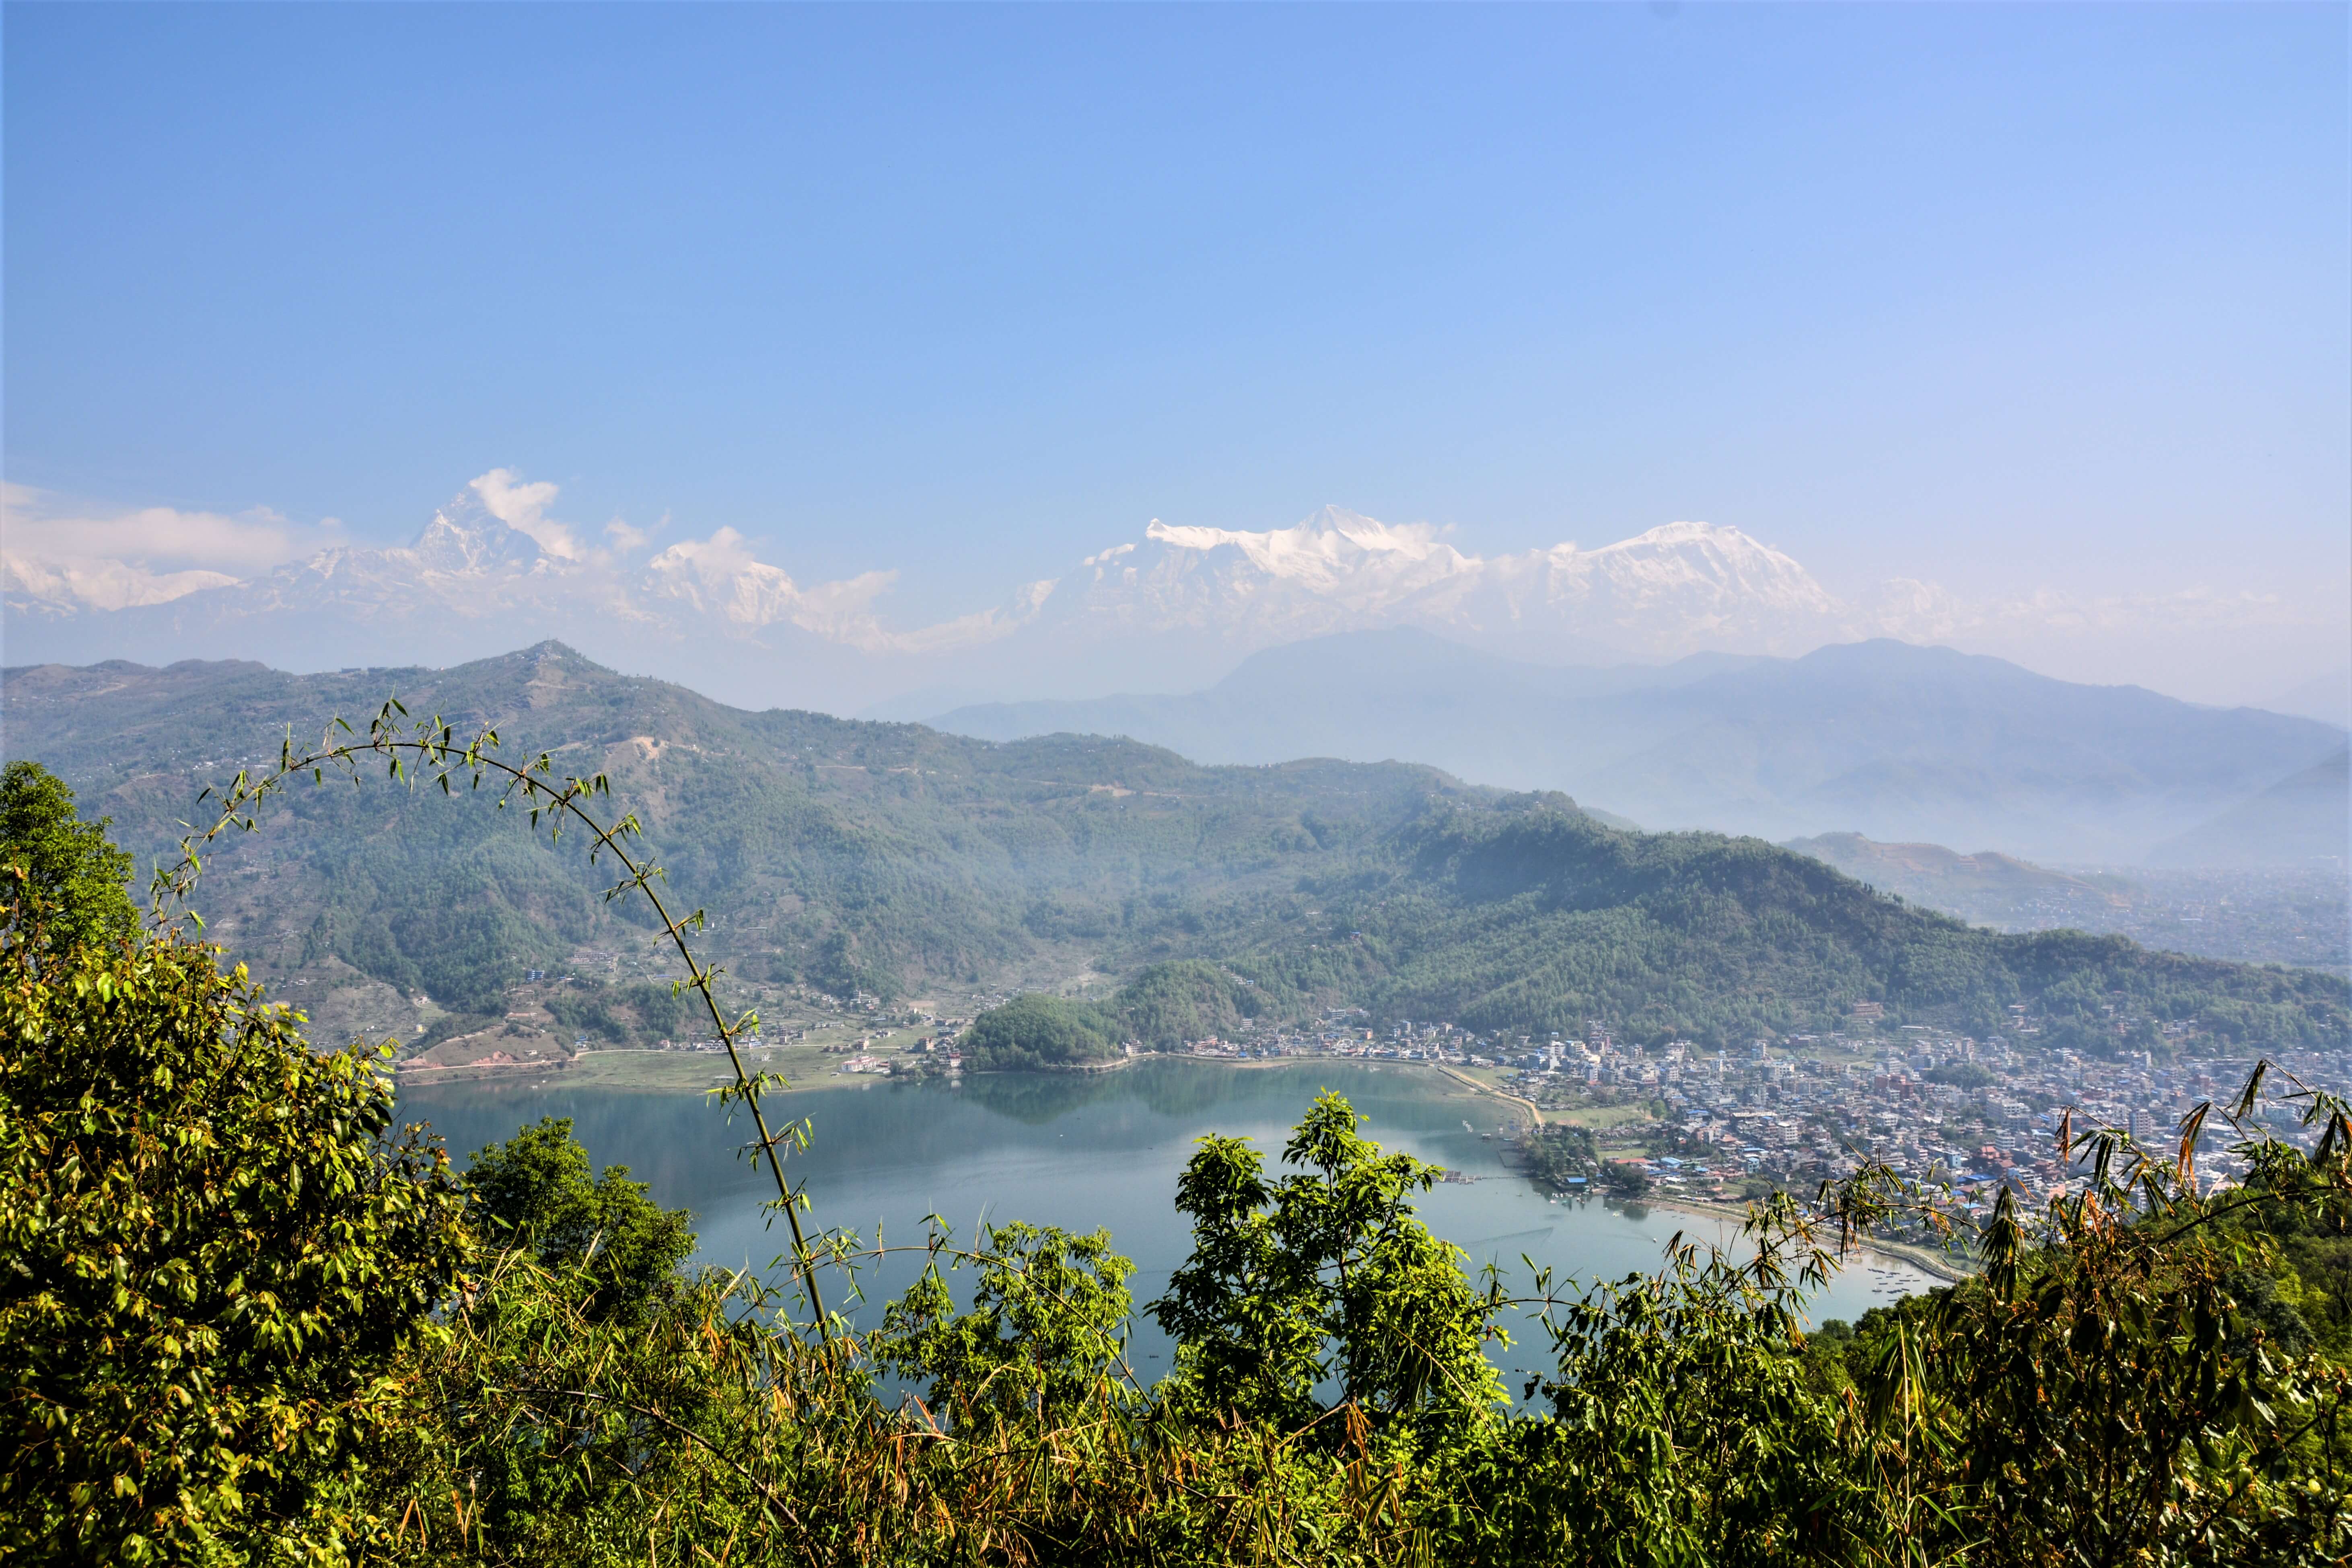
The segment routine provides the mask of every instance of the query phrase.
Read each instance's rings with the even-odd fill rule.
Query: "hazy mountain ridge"
[[[1822,648],[1796,660],[1702,653],[1664,666],[1549,667],[1497,657],[1411,631],[1336,637],[1255,654],[1227,678],[1192,695],[969,706],[937,716],[938,727],[996,740],[1059,732],[1128,735],[1214,762],[1251,763],[1299,753],[1412,759],[1513,789],[1558,789],[1653,828],[1710,828],[1780,839],[1852,830],[1879,840],[1997,843],[2011,852],[2074,863],[2137,862],[2162,842],[2340,749],[2343,732],[2321,723],[2249,709],[2209,709],[2134,687],[2095,687],[2054,681],[1999,660],[1883,641]]]
[[[2318,863],[2220,868],[2137,867],[2125,871],[2059,871],[1989,851],[1965,855],[1936,843],[1881,843],[1852,832],[1791,841],[1782,847],[1820,859],[1867,885],[1970,922],[2010,933],[2067,928],[2126,936],[2148,947],[2245,962],[2285,963],[2352,975],[2352,887],[2340,867]]]
[[[2347,799],[2352,799],[2352,754],[2340,747],[2334,754],[2272,785],[2252,799],[2232,806],[2185,833],[2158,845],[2152,857],[2158,863],[2174,865],[2247,864],[2277,865],[2302,863],[2325,855],[2342,855],[2347,830]]]
[[[2042,900],[2085,907],[2126,908],[2139,890],[2133,883],[2111,873],[2075,874],[2046,868],[1996,852],[1959,852],[1934,843],[1880,843],[1857,833],[1834,833],[1786,842],[1782,847],[1820,859],[1872,885],[1967,918],[1983,919],[1978,909],[2013,909],[2025,900]]]
[[[2345,1029],[2341,980],[2147,953],[2125,941],[2002,937],[1887,900],[1821,863],[1750,839],[1622,831],[1587,816],[1565,797],[1476,789],[1424,766],[1317,761],[1209,768],[1133,741],[1064,737],[998,745],[912,727],[730,708],[667,684],[619,675],[552,643],[466,666],[296,676],[247,664],[14,669],[0,676],[7,755],[47,760],[143,856],[169,848],[202,785],[275,757],[284,725],[314,734],[330,714],[367,715],[390,693],[458,727],[496,724],[516,758],[551,751],[564,772],[608,771],[619,810],[637,811],[678,906],[713,913],[703,950],[747,983],[801,978],[832,988],[1032,983],[1088,972],[1131,974],[1168,958],[1213,958],[1300,1009],[1337,999],[1489,1027],[1577,1029],[1591,1015],[1715,1041],[1836,1023],[1855,999],[1991,1028],[2010,1000],[2031,999],[2095,1042],[2116,1037],[2090,1008],[2122,997],[2141,1017],[2200,1016],[2245,1038],[2330,1039]],[[265,816],[266,831],[215,846],[200,895],[215,934],[330,1024],[404,1038],[446,1009],[490,1019],[525,966],[574,971],[592,988],[660,981],[642,915],[597,897],[609,873],[532,839],[511,814],[376,783],[297,788]]]

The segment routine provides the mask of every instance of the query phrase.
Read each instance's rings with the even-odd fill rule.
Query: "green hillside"
[[[2340,1037],[2346,1029],[2345,982],[2316,971],[2251,967],[2149,952],[2124,939],[2065,932],[2000,936],[1881,895],[1817,861],[1753,840],[1703,833],[1643,834],[1613,830],[1580,813],[1562,797],[1522,797],[1475,809],[1438,809],[1400,831],[1358,871],[1318,886],[1328,936],[1359,934],[1341,941],[1260,943],[1235,966],[1286,990],[1349,989],[1383,1016],[1453,1019],[1482,1030],[1573,1030],[1597,1016],[1636,1040],[1679,1036],[1718,1046],[1759,1035],[1839,1026],[1855,1001],[1878,1001],[1890,1018],[1986,1032],[2000,1028],[2011,1003],[2026,1003],[2042,1022],[2044,1044],[2154,1045],[2157,1021],[2190,1019],[2231,1040],[2305,1044]]]
[[[2137,1044],[2177,1018],[2254,1043],[2306,1043],[2346,1032],[2346,984],[2321,974],[2157,956],[2115,937],[1994,936],[1884,897],[1818,862],[1760,842],[1702,833],[1648,835],[1605,826],[1562,796],[1506,796],[1420,767],[1313,761],[1212,768],[1135,742],[1065,736],[1000,744],[800,712],[745,713],[547,645],[457,668],[293,676],[250,664],[50,666],[5,673],[6,752],[53,767],[143,862],[171,848],[202,787],[274,758],[286,725],[307,739],[332,715],[367,716],[390,694],[458,727],[495,725],[510,759],[551,752],[560,771],[610,775],[615,810],[637,812],[679,903],[711,912],[706,947],[751,1001],[763,986],[801,983],[838,995],[1067,989],[1091,976],[1104,1037],[1158,1043],[1227,1031],[1244,1018],[1304,1019],[1336,1002],[1496,1032],[1579,1030],[1598,1016],[1629,1037],[1737,1044],[1756,1034],[1835,1026],[1860,999],[1903,1018],[1989,1030],[2018,1002],[2047,1019],[2047,1043]],[[323,1018],[427,1040],[505,1009],[509,988],[531,968],[575,977],[546,1007],[565,1030],[611,1037],[681,1029],[635,903],[604,904],[604,873],[487,807],[374,783],[297,789],[210,862],[199,898],[215,936]]]
[[[940,983],[997,985],[1071,974],[1138,936],[1180,940],[1211,905],[1294,883],[1300,872],[1395,827],[1433,798],[1472,792],[1426,768],[1306,762],[1271,768],[1199,768],[1165,751],[1124,742],[1064,737],[998,747],[904,725],[863,724],[802,712],[742,713],[669,685],[606,672],[556,643],[446,671],[393,670],[302,677],[236,664],[18,669],[6,674],[7,756],[38,758],[70,782],[145,864],[172,851],[203,787],[275,758],[284,726],[312,737],[331,715],[365,716],[395,693],[414,713],[440,713],[463,731],[495,725],[510,759],[551,751],[562,771],[610,775],[616,809],[636,811],[678,902],[711,912],[710,951],[741,976],[884,993]],[[604,904],[604,874],[482,807],[376,787],[297,789],[276,805],[262,834],[226,845],[211,865],[200,901],[218,937],[273,970],[329,963],[457,1008],[488,1011],[525,968],[574,967],[646,928],[633,904]]]

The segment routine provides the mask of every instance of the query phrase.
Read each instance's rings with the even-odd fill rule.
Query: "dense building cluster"
[[[1864,1157],[1876,1157],[1907,1178],[1948,1185],[1962,1199],[1985,1204],[2003,1184],[2038,1200],[2084,1176],[2080,1165],[2062,1158],[2058,1137],[2071,1113],[2073,1131],[2114,1127],[2161,1158],[2178,1155],[2183,1119],[2200,1102],[2226,1102],[2236,1094],[2255,1063],[2251,1053],[2184,1054],[2162,1062],[2145,1051],[2118,1059],[2087,1058],[2071,1050],[2027,1051],[1998,1037],[1984,1041],[1915,1028],[1899,1040],[1759,1041],[1741,1056],[1684,1054],[1671,1082],[1662,1074],[1659,1088],[1686,1144],[1719,1153],[1719,1164],[1791,1186],[1851,1174]],[[2199,1180],[2209,1188],[2236,1179],[2229,1128],[2215,1117],[2207,1124],[2198,1157]],[[2279,1065],[2315,1083],[2343,1082],[2352,1057],[2294,1052]],[[2299,1138],[2300,1127],[2276,1126],[2281,1136]]]
[[[1873,1157],[1908,1178],[1948,1186],[1961,1204],[1988,1205],[2003,1184],[2036,1201],[2084,1176],[2079,1162],[2062,1162],[2057,1138],[2070,1113],[2074,1133],[2111,1126],[2162,1158],[2178,1155],[2182,1120],[2199,1103],[2233,1100],[2260,1057],[2315,1088],[2352,1082],[2352,1051],[2263,1052],[2223,1045],[2196,1031],[2194,1020],[2163,1026],[2169,1049],[2098,1057],[2038,1044],[2039,1026],[2023,1007],[2013,1009],[2011,1032],[1979,1039],[1918,1024],[1885,1030],[1866,1003],[1849,1031],[1757,1040],[1738,1050],[1705,1050],[1688,1040],[1653,1044],[1618,1040],[1604,1020],[1589,1020],[1582,1038],[1477,1035],[1449,1023],[1401,1021],[1375,1030],[1360,1009],[1334,1009],[1313,1030],[1265,1029],[1234,1038],[1187,1042],[1189,1053],[1237,1059],[1322,1054],[1500,1070],[1486,1075],[1540,1110],[1638,1132],[1636,1157],[1649,1178],[1668,1194],[1725,1197],[1758,1179],[1795,1189],[1853,1173]],[[2217,1115],[2207,1121],[2198,1155],[2198,1180],[2208,1189],[2237,1179],[2229,1128]],[[2310,1139],[2275,1096],[2283,1081],[2271,1082],[2272,1129],[2291,1142]]]

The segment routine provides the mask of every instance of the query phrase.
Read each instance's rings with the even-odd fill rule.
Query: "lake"
[[[938,1213],[968,1242],[982,1221],[1025,1220],[1082,1231],[1108,1226],[1117,1249],[1138,1264],[1130,1284],[1139,1307],[1158,1296],[1190,1249],[1189,1226],[1172,1206],[1178,1174],[1198,1137],[1213,1132],[1255,1138],[1273,1168],[1288,1133],[1321,1089],[1339,1091],[1367,1118],[1366,1135],[1479,1180],[1439,1185],[1415,1203],[1433,1231],[1526,1287],[1525,1258],[1589,1281],[1656,1270],[1675,1230],[1727,1243],[1733,1228],[1674,1209],[1549,1199],[1500,1165],[1496,1102],[1456,1088],[1427,1069],[1330,1061],[1241,1067],[1179,1060],[1147,1060],[1110,1074],[982,1074],[956,1086],[885,1082],[776,1097],[777,1115],[811,1121],[811,1146],[787,1165],[814,1203],[804,1225],[854,1229],[866,1241],[920,1242],[927,1215]],[[761,1269],[786,1249],[782,1221],[771,1234],[759,1205],[773,1192],[768,1175],[738,1155],[748,1121],[730,1126],[716,1102],[699,1095],[566,1087],[557,1082],[469,1082],[402,1089],[401,1115],[437,1130],[457,1160],[541,1116],[568,1116],[595,1162],[625,1164],[660,1203],[694,1211],[703,1262]],[[1934,1282],[1917,1270],[1865,1254],[1819,1296],[1815,1316],[1846,1318]],[[913,1277],[918,1261],[903,1258],[864,1276],[866,1322]],[[1167,1366],[1168,1344],[1148,1318],[1137,1317],[1133,1363],[1145,1376]],[[1497,1358],[1507,1372],[1544,1369],[1543,1343],[1526,1337]],[[843,1293],[830,1275],[821,1281],[831,1304]]]

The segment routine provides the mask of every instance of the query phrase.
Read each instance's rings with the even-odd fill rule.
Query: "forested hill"
[[[1758,841],[1706,833],[1645,834],[1614,830],[1580,813],[1562,797],[1517,797],[1471,810],[1437,804],[1348,874],[1307,879],[1333,938],[1306,945],[1262,943],[1233,962],[1261,983],[1306,993],[1347,990],[1386,1017],[1454,1019],[1482,1030],[1573,1029],[1596,1017],[1641,1040],[1679,1035],[1711,1043],[1843,1024],[1855,1001],[1879,1002],[1891,1021],[1933,1022],[1985,1034],[2004,1027],[2011,1004],[2027,1004],[2046,1043],[2106,1048],[2157,1045],[2163,1022],[2198,1019],[2200,1030],[2244,1041],[2314,1043],[2345,1035],[2347,985],[2319,971],[2245,966],[2147,951],[2126,939],[2066,931],[2004,936],[1878,894],[1822,862]]]
[[[2180,1018],[2254,1040],[2305,1040],[2346,1030],[2345,983],[2326,976],[2151,955],[2120,939],[1987,934],[1881,896],[1819,862],[1754,840],[1613,830],[1559,796],[1504,795],[1419,767],[1308,762],[1208,768],[1139,743],[1066,736],[994,745],[913,727],[729,708],[667,684],[618,675],[552,643],[457,668],[293,676],[250,664],[50,666],[5,672],[6,754],[50,765],[144,858],[168,849],[204,784],[274,759],[284,726],[310,737],[335,713],[358,719],[396,693],[413,712],[498,727],[512,759],[551,750],[564,773],[608,772],[617,810],[636,810],[680,900],[717,917],[707,947],[746,981],[801,978],[834,990],[1044,987],[1090,970],[1129,980],[1162,959],[1215,959],[1239,990],[1189,985],[1203,1009],[1299,1014],[1342,1000],[1393,1018],[1453,1019],[1486,1030],[1576,1029],[1601,1016],[1633,1036],[1738,1042],[1754,1032],[1835,1025],[1857,1000],[1879,1000],[1893,1016],[1991,1029],[2012,1001],[2047,1015],[2057,1036],[2110,1046]],[[255,835],[214,858],[200,897],[218,936],[275,974],[332,973],[487,1015],[526,967],[591,971],[588,956],[625,946],[635,903],[602,904],[604,873],[486,807],[378,784],[295,789]],[[1139,1012],[1164,1033],[1185,1028],[1164,996]]]
[[[1303,762],[1268,768],[1201,768],[1165,750],[1117,740],[1064,737],[1003,745],[804,712],[733,710],[674,685],[616,674],[553,643],[446,670],[373,670],[302,676],[233,663],[17,668],[0,676],[7,757],[39,759],[65,778],[142,862],[173,849],[203,787],[275,761],[287,725],[300,745],[337,715],[361,722],[395,694],[414,715],[441,714],[462,733],[494,725],[509,761],[550,751],[561,773],[610,775],[614,812],[635,811],[677,903],[712,912],[706,946],[747,977],[803,977],[828,988],[1019,984],[1073,974],[1139,940],[1178,940],[1239,902],[1293,888],[1300,875],[1373,843],[1437,799],[1491,799],[1425,767]],[[581,945],[606,946],[614,920],[643,921],[638,900],[604,905],[595,894],[610,880],[567,844],[551,852],[509,815],[387,785],[318,789],[303,783],[273,808],[259,835],[225,845],[210,864],[199,904],[236,951],[314,966],[331,961],[472,1010],[495,1010],[500,989],[524,968],[564,966]]]

